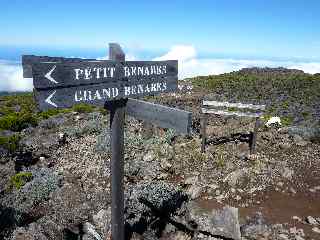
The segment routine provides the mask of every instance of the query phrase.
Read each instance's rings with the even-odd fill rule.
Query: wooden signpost
[[[189,112],[139,100],[133,98],[176,91],[178,85],[178,64],[177,60],[161,61],[125,61],[125,55],[120,46],[113,42],[109,46],[109,61],[103,61],[88,59],[53,57],[26,55],[22,57],[23,71],[23,77],[33,78],[35,98],[40,110],[46,110],[52,108],[67,108],[79,103],[84,103],[107,107],[110,112],[111,146],[111,176],[112,240],[124,240],[124,196],[123,185],[124,163],[124,131],[125,113],[144,121],[166,128],[173,128],[177,133],[190,134],[191,128],[191,113]]]
[[[70,107],[78,103],[86,103],[103,106],[106,101],[132,97],[138,97],[174,91],[177,89],[177,73],[178,69],[177,62],[172,60],[166,61],[147,61],[143,62],[133,61],[129,62],[121,61],[115,61],[113,58],[112,61],[96,61],[62,62],[58,63],[46,62],[34,63],[32,66],[32,74],[37,101],[41,110],[45,110],[51,108],[63,108]]]

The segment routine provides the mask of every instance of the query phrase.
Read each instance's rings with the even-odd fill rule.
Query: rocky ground
[[[142,123],[129,117],[126,122],[125,141],[125,205],[126,235],[127,239],[170,239],[174,240],[219,239],[315,239],[320,239],[320,159],[319,130],[315,128],[278,126],[267,128],[263,126],[259,129],[256,154],[250,155],[246,137],[241,137],[219,144],[220,139],[239,133],[235,136],[248,136],[253,129],[254,121],[244,118],[210,116],[208,130],[209,141],[205,154],[200,151],[199,119],[200,101],[205,93],[194,91],[188,86],[186,94],[172,94],[154,100],[165,104],[193,111],[193,132],[191,136],[177,136],[170,130],[154,129],[153,136],[148,138]],[[0,163],[0,239],[110,239],[110,201],[110,157],[109,114],[104,115],[98,112],[84,113],[71,112],[58,115],[42,121],[35,127],[31,127],[23,130],[19,149],[13,153],[2,151]],[[4,130],[1,135],[9,135],[14,133]]]

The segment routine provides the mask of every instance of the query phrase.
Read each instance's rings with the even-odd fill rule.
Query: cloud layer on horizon
[[[33,86],[32,79],[23,78],[23,72],[21,64],[0,60],[0,91],[27,91],[32,90]]]
[[[197,57],[197,52],[195,47],[188,45],[178,45],[172,47],[167,53],[151,60],[179,60],[179,79],[201,75],[220,74],[239,70],[243,68],[254,67],[282,67],[302,70],[307,73],[320,73],[320,62],[304,62],[282,61],[274,61],[257,59],[257,60],[217,58],[201,58]],[[22,65],[15,62],[0,60],[0,91],[29,91],[33,89],[32,79],[24,79],[22,76]],[[131,54],[127,54],[126,60],[137,60],[136,57]],[[101,57],[100,59],[109,59],[106,57]]]
[[[303,70],[304,72],[313,74],[316,73],[320,73],[320,62],[304,62],[282,61],[276,61],[256,59],[257,60],[238,59],[216,58],[198,58],[196,49],[192,46],[184,45],[179,45],[171,47],[170,51],[162,56],[154,58],[153,60],[179,60],[179,78],[181,79],[194,76],[205,75],[219,74],[226,73],[239,70],[243,68],[254,67],[283,67],[291,69],[296,69]]]

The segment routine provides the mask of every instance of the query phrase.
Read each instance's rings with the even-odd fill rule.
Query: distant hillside
[[[245,68],[239,71],[217,75],[201,76],[187,79],[195,86],[210,92],[210,98],[222,101],[238,102],[262,104],[267,104],[268,115],[280,115],[287,124],[306,124],[319,122],[320,118],[320,74],[307,74],[300,70],[280,68],[254,68]]]
[[[17,95],[21,95],[31,93],[29,92],[12,92],[4,91],[0,91],[0,96],[4,96]]]

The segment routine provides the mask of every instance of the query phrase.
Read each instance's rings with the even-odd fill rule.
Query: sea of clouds
[[[253,60],[243,59],[221,58],[199,58],[195,46],[183,45],[172,46],[167,53],[161,56],[153,58],[152,60],[179,60],[179,79],[201,75],[205,75],[227,73],[249,67],[283,67],[291,69],[298,69],[310,74],[320,73],[320,62],[307,62],[266,60],[260,59]],[[8,61],[4,60],[0,60],[0,91],[27,91],[32,90],[32,79],[23,78],[21,63]],[[134,55],[128,54],[126,60],[137,60]],[[98,59],[109,59],[106,57],[102,57]]]

